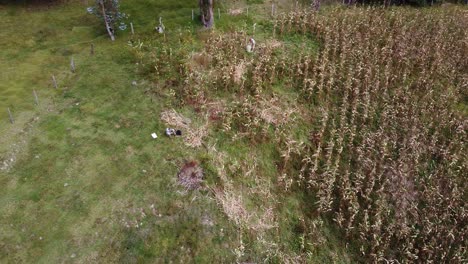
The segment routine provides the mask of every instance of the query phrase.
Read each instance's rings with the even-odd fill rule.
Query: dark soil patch
[[[203,169],[199,166],[197,162],[193,161],[191,161],[184,164],[184,165],[178,173],[178,182],[183,186],[190,190],[197,189],[199,188],[203,180]]]

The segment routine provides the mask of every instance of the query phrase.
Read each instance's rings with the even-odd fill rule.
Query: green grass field
[[[189,148],[180,140],[163,137],[165,125],[160,118],[162,110],[175,108],[198,125],[203,122],[190,107],[179,105],[166,93],[150,97],[147,92],[155,83],[138,72],[133,50],[127,45],[129,40],[148,42],[162,40],[151,31],[161,15],[168,30],[167,37],[170,43],[182,32],[188,36],[188,42],[179,49],[200,49],[199,25],[191,20],[191,10],[196,7],[195,1],[123,1],[122,9],[129,14],[135,26],[137,36],[130,36],[129,32],[119,32],[115,44],[109,41],[99,20],[86,12],[86,6],[79,2],[49,7],[37,6],[1,6],[0,11],[1,78],[0,89],[0,157],[6,166],[0,173],[0,262],[46,263],[67,262],[87,263],[180,262],[223,262],[271,260],[280,261],[283,255],[293,256],[301,254],[301,240],[296,236],[303,217],[301,195],[274,196],[283,206],[277,206],[280,225],[261,234],[262,238],[230,221],[217,201],[213,189],[220,183],[214,161],[215,155],[206,148]],[[208,136],[207,144],[229,154],[229,159],[235,163],[244,160],[255,152],[263,157],[262,172],[268,178],[275,174],[270,159],[276,154],[267,143],[252,150],[247,143],[223,144],[223,138]],[[186,192],[176,181],[177,172],[185,160],[198,160],[205,170],[205,186],[199,190]],[[310,253],[310,258],[320,261],[336,259],[347,263],[347,255],[332,234],[326,234],[327,245]],[[244,177],[234,184],[235,195],[245,193],[247,208],[260,206],[243,186],[269,185],[269,178],[261,182]],[[224,15],[217,25],[217,31],[230,30],[252,24],[252,17],[229,17]],[[10,125],[6,111],[8,107],[12,110],[16,124]],[[70,73],[70,57],[75,59],[77,73]],[[56,75],[59,88],[54,90],[50,75]],[[33,88],[39,96],[39,106],[34,105]],[[159,137],[156,141],[150,137],[151,132],[157,132]],[[90,55],[91,42],[95,47],[95,56]],[[223,3],[221,8],[228,8],[228,3]]]

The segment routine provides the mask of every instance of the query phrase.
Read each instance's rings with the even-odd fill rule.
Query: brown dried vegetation
[[[468,54],[467,15],[462,9],[428,14],[420,11],[388,11],[380,9],[353,9],[349,10],[336,10],[325,18],[313,12],[297,12],[284,15],[275,24],[281,35],[292,32],[316,35],[324,43],[317,59],[304,54],[295,69],[294,81],[309,100],[321,106],[322,114],[312,135],[315,143],[301,150],[304,180],[318,199],[317,211],[336,222],[348,239],[362,241],[360,250],[364,257],[373,262],[389,261],[393,262],[460,263],[466,260],[467,187],[465,178],[468,174],[467,145],[467,119],[453,109],[461,101],[467,85]]]
[[[320,47],[316,55],[304,49],[292,52],[283,43],[273,39],[259,45],[254,54],[245,53],[247,33],[240,32],[218,35],[213,33],[206,41],[202,59],[195,56],[189,63],[179,65],[183,79],[176,93],[181,103],[193,106],[206,116],[207,121],[233,140],[246,140],[252,145],[273,142],[278,153],[276,190],[307,192],[308,197],[314,197],[311,215],[318,215],[335,223],[346,240],[358,246],[364,262],[395,262],[460,263],[466,259],[467,187],[465,178],[468,173],[467,142],[468,120],[456,108],[466,97],[468,82],[468,36],[466,29],[468,18],[466,11],[457,8],[432,12],[404,9],[381,9],[335,8],[324,16],[317,12],[301,11],[284,14],[274,21],[274,36],[297,34],[319,41]],[[258,168],[223,169],[229,159],[215,161],[223,187],[213,189],[213,193],[229,219],[245,229],[264,230],[277,226],[276,220],[261,222],[262,215],[274,220],[274,209],[258,213],[249,212],[228,174],[256,176]],[[283,95],[274,93],[275,86],[280,86],[285,90],[292,89],[302,96],[292,103]],[[323,223],[319,217],[303,222],[316,235]],[[310,130],[308,141],[293,134],[304,123]],[[217,94],[233,94],[226,103],[218,103]],[[313,235],[307,243],[318,246],[324,238]],[[265,183],[265,194],[257,195],[268,202],[270,195]],[[208,152],[219,159],[223,156],[213,150]],[[263,192],[259,189],[250,193],[256,195]]]

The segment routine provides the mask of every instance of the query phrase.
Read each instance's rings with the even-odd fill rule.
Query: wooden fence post
[[[58,87],[56,79],[54,75],[52,75],[52,80],[54,88],[57,89]]]
[[[91,43],[90,46],[90,55],[94,55],[94,43]]]
[[[75,64],[74,59],[75,58],[71,57],[70,67],[72,72],[75,73]]]
[[[36,92],[34,88],[33,90],[33,93],[36,106],[37,105],[39,105],[38,97]]]

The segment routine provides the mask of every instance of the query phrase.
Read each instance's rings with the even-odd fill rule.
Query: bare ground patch
[[[194,161],[190,161],[185,163],[177,175],[178,181],[181,185],[190,190],[197,189],[200,187],[203,180],[204,175],[203,170],[198,164],[198,163]]]

